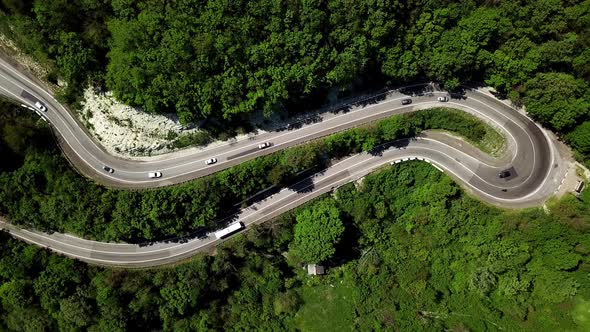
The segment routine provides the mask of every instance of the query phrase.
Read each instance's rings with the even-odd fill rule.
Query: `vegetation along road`
[[[277,131],[263,133],[248,139],[192,153],[173,154],[141,161],[116,158],[106,153],[85,131],[72,115],[49,94],[6,62],[0,61],[0,93],[35,109],[41,102],[48,110],[38,112],[51,123],[62,140],[62,144],[71,161],[85,174],[109,186],[127,188],[145,188],[165,186],[204,176],[266,154],[389,116],[444,105],[470,113],[502,131],[507,138],[511,156],[506,161],[483,158],[469,146],[458,146],[434,139],[424,138],[398,141],[378,152],[359,154],[342,160],[309,178],[239,212],[232,219],[248,225],[263,222],[348,182],[356,180],[383,165],[412,159],[425,160],[451,175],[474,194],[489,203],[505,207],[521,207],[538,205],[554,192],[563,176],[558,153],[547,134],[530,119],[485,92],[467,89],[463,94],[450,96],[427,85],[391,91],[361,105],[354,105],[345,111],[323,113],[308,124],[295,124]],[[15,237],[91,263],[132,267],[154,266],[178,261],[220,242],[211,234],[180,243],[156,243],[148,246],[90,241],[59,233],[48,234],[25,230],[3,223],[0,227],[6,228]],[[403,105],[402,100],[412,98],[412,103]],[[271,145],[265,148],[259,145],[267,142]],[[213,157],[217,162],[206,163]],[[446,97],[446,101],[440,101],[440,97]]]

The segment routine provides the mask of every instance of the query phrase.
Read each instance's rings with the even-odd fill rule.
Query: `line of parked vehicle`
[[[162,171],[155,171],[153,172],[148,172],[148,178],[162,178]],[[258,145],[258,149],[260,150],[268,148],[272,146],[272,142],[263,142]],[[218,159],[214,157],[205,161],[205,164],[209,166],[217,163]],[[408,105],[412,103],[412,98],[406,98],[401,100],[401,105]],[[441,96],[437,98],[437,102],[448,102],[450,97],[445,96]],[[104,165],[103,170],[109,173],[113,173],[116,171],[111,167]],[[37,102],[35,105],[42,111],[46,111],[46,108],[41,103]],[[499,177],[507,177],[502,175]]]
[[[148,172],[148,178],[162,178],[162,171],[154,171],[152,172]],[[39,101],[35,101],[35,107],[39,110],[43,112],[47,112],[47,107]],[[272,142],[263,142],[258,145],[258,149],[260,150],[268,148],[272,146]],[[207,159],[205,162],[206,165],[212,165],[218,162],[218,158],[212,157],[214,158]],[[111,167],[104,164],[103,170],[108,173],[113,173],[116,171]],[[412,98],[406,98],[401,101],[402,105],[408,105],[412,103]],[[446,96],[441,96],[436,99],[440,102],[446,102],[450,99]]]

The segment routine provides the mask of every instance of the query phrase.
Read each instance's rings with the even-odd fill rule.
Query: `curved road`
[[[397,142],[377,155],[362,153],[345,159],[287,189],[241,211],[231,219],[248,225],[264,222],[337,187],[362,177],[386,164],[416,159],[430,162],[456,179],[475,195],[489,203],[503,207],[526,207],[540,204],[554,192],[563,169],[557,167],[558,157],[551,140],[533,121],[486,93],[476,90],[467,90],[465,94],[444,104],[470,113],[501,130],[507,136],[510,154],[500,159],[490,158],[468,145],[436,135]],[[398,114],[444,105],[436,100],[438,96],[447,96],[446,92],[429,90],[412,97],[413,103],[404,107],[400,101],[408,96],[410,90],[397,90],[383,94],[381,100],[372,104],[354,106],[347,112],[320,114],[314,123],[303,125],[298,129],[266,132],[244,140],[206,149],[171,154],[139,160],[126,160],[109,155],[90,136],[74,117],[47,92],[6,62],[0,59],[0,93],[32,108],[37,100],[47,105],[48,111],[40,114],[48,120],[61,137],[64,150],[70,159],[82,172],[100,182],[114,187],[133,188],[157,187],[178,183],[213,173],[259,156],[368,122]],[[180,243],[157,243],[147,246],[128,244],[95,242],[60,233],[48,234],[25,230],[0,221],[0,226],[17,238],[90,263],[131,267],[147,267],[171,263],[188,257],[199,251],[206,250],[219,243],[212,234]],[[158,170],[164,174],[160,179],[149,179],[147,173]],[[509,168],[511,176],[499,179],[498,172]],[[273,142],[270,148],[260,150],[257,145],[263,142]],[[205,161],[213,156],[219,160],[215,165],[206,165]],[[115,172],[111,174],[103,170],[104,164],[114,168]]]

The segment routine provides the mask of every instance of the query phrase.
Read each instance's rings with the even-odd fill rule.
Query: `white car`
[[[260,149],[264,149],[270,147],[272,145],[271,142],[265,142],[258,145],[259,150]]]
[[[41,103],[42,102],[37,101],[36,103],[35,101],[35,106],[40,110],[44,112],[48,111],[47,110],[46,106]]]
[[[437,100],[440,102],[445,102],[449,101],[449,98],[446,96],[440,96],[442,97],[438,97]]]
[[[206,165],[211,165],[217,163],[217,159],[215,158],[211,158],[207,160],[206,161]]]
[[[149,172],[148,175],[149,178],[160,178],[162,175],[162,173],[158,171],[154,172]]]

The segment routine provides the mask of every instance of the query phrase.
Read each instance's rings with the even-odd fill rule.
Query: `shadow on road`
[[[299,182],[292,185],[288,186],[288,189],[290,189],[298,193],[307,193],[313,191],[315,187],[313,183],[313,182],[312,178],[308,177],[303,180]]]
[[[398,90],[398,91],[403,94],[410,96],[415,96],[428,95],[433,94],[434,90],[433,86],[429,85],[422,85],[420,86],[403,87]]]
[[[377,156],[381,157],[383,154],[383,152],[391,148],[400,149],[404,149],[409,145],[412,140],[415,140],[415,138],[409,138],[405,139],[402,139],[391,142],[386,143],[378,146],[368,152],[371,156]]]

